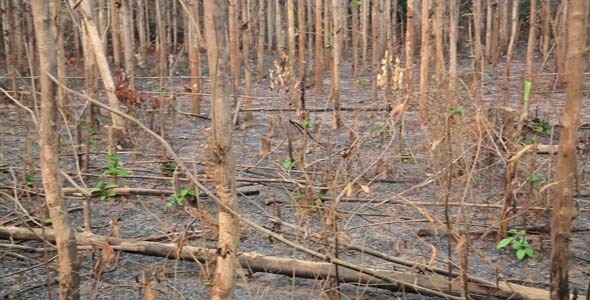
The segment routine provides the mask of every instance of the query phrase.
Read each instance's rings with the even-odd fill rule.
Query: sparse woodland
[[[590,6],[586,0],[350,0],[0,0],[0,297],[4,299],[546,299],[590,299],[590,118],[587,80]]]

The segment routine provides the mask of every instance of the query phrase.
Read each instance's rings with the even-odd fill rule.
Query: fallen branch
[[[362,272],[344,268],[339,268],[339,281],[395,291],[420,292],[415,290],[409,289],[407,283],[412,283],[417,287],[437,291],[443,294],[448,294],[447,299],[458,299],[462,289],[459,279],[454,279],[451,283],[451,291],[448,290],[449,284],[446,277],[436,274],[429,275],[370,268],[362,269],[382,276],[396,279],[400,284],[389,282]],[[109,244],[113,249],[126,252],[160,257],[175,258],[189,260],[197,260],[202,263],[214,262],[217,255],[215,249],[187,246],[179,247],[177,243],[161,243],[118,238],[103,236],[90,233],[78,233],[76,240],[78,246],[93,246],[100,250],[105,244]],[[253,252],[239,254],[240,264],[245,270],[252,273],[259,272],[264,272],[311,279],[323,279],[334,278],[334,264],[323,262],[316,262],[287,258],[268,256]],[[468,287],[471,299],[549,299],[549,293],[544,290],[512,284],[501,283],[497,286],[469,282]],[[55,242],[55,233],[49,229],[35,229],[15,227],[0,227],[0,239],[13,240],[45,240],[51,242]]]

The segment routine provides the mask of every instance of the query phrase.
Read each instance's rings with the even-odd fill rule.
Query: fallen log
[[[358,271],[339,267],[339,278],[341,282],[350,283],[395,291],[418,292],[408,288],[408,284],[401,283],[411,283],[415,286],[441,292],[449,295],[446,299],[459,299],[464,286],[457,277],[449,284],[446,277],[436,274],[419,274],[372,268],[364,268],[363,270],[369,271],[396,279],[400,284],[392,283]],[[113,249],[126,252],[160,257],[175,258],[187,260],[197,260],[202,263],[214,263],[217,254],[215,249],[187,246],[180,247],[175,243],[161,243],[126,239],[103,236],[90,233],[78,233],[76,241],[79,246],[92,246],[101,249],[107,243]],[[240,264],[248,273],[263,272],[312,279],[321,279],[334,278],[334,265],[326,262],[317,262],[288,258],[268,256],[253,252],[239,253]],[[471,299],[519,299],[542,300],[549,299],[549,292],[544,290],[506,283],[499,283],[496,287],[480,283],[468,282],[468,288]],[[55,242],[55,233],[49,229],[37,229],[14,227],[0,227],[0,239],[11,240],[45,240],[51,242]]]

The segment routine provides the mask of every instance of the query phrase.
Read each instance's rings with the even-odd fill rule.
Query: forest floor
[[[344,63],[341,94],[342,107],[354,109],[341,111],[343,127],[332,129],[333,113],[326,95],[316,97],[313,86],[306,90],[306,108],[310,109],[309,139],[303,139],[300,120],[293,111],[264,111],[290,107],[284,90],[271,90],[268,78],[255,80],[253,107],[253,120],[240,123],[233,135],[238,191],[257,191],[252,195],[239,197],[240,211],[245,217],[320,252],[328,251],[326,245],[307,236],[313,233],[329,236],[330,230],[325,228],[325,210],[339,193],[348,188],[338,206],[339,230],[351,241],[402,259],[447,268],[448,237],[445,233],[444,201],[449,180],[450,219],[457,230],[470,233],[468,273],[491,281],[502,280],[548,290],[550,267],[550,211],[547,207],[548,195],[541,188],[552,181],[557,156],[530,154],[520,160],[515,181],[516,216],[510,221],[510,228],[526,230],[535,252],[533,257],[519,262],[511,250],[496,248],[498,222],[503,200],[504,180],[507,158],[498,156],[503,146],[495,119],[503,111],[518,111],[522,97],[522,60],[520,56],[511,67],[509,107],[502,107],[503,91],[499,88],[504,67],[485,70],[481,104],[477,102],[468,86],[460,90],[453,106],[463,111],[452,120],[453,175],[448,177],[443,163],[446,152],[434,146],[438,140],[443,148],[445,105],[442,95],[432,92],[429,96],[429,118],[422,120],[415,100],[401,122],[392,123],[389,110],[372,111],[370,76],[354,82],[350,64]],[[146,297],[141,282],[146,275],[161,299],[209,299],[211,271],[193,262],[123,253],[97,279],[95,269],[101,251],[82,249],[82,299],[137,299]],[[180,207],[167,205],[170,195],[152,196],[139,194],[92,200],[93,233],[109,236],[118,235],[127,239],[171,242],[186,230],[195,232],[188,244],[215,249],[215,236],[208,226],[190,216]],[[38,157],[37,135],[29,114],[10,105],[0,109],[1,175],[0,226],[35,226],[21,209],[21,205],[31,211],[42,208],[43,198],[27,191],[42,187],[36,158],[36,172],[24,181],[30,146],[34,157]],[[163,89],[158,78],[138,78],[138,90],[145,93],[147,101],[155,99],[159,91],[176,95],[173,109],[166,113],[165,137],[179,155],[202,177],[209,172],[203,148],[211,121],[184,113],[190,111],[190,97],[183,92],[189,79],[175,78]],[[21,251],[9,247],[10,241],[0,241],[0,299],[49,299],[57,296],[54,248],[38,253]],[[118,156],[131,176],[118,178],[118,184],[138,188],[173,191],[170,174],[174,166],[155,141],[135,126],[129,126],[133,145],[119,150]],[[573,225],[576,230],[571,239],[570,286],[585,295],[590,275],[590,184],[587,153],[580,152],[578,159],[578,189],[576,197],[579,213]],[[236,299],[325,299],[332,287],[322,280],[299,279],[281,275],[255,273],[239,278]],[[539,77],[533,89],[531,115],[552,125],[558,125],[565,96],[564,88],[553,88],[553,76]],[[243,225],[240,250],[273,256],[315,260]],[[95,187],[107,166],[105,124],[109,123],[108,112],[101,109],[100,125],[92,135],[90,168],[86,186]],[[432,299],[429,297],[343,283],[341,299]],[[73,147],[79,126],[73,122],[61,128],[60,152],[64,168],[77,180]],[[411,272],[415,271],[359,252],[340,250],[340,258],[368,266]],[[289,156],[287,130],[290,126],[294,152],[305,153],[305,175],[297,165],[287,171],[284,165]],[[66,199],[76,228],[81,231],[83,223],[80,197],[69,195]],[[157,110],[141,110],[132,113],[160,133]],[[274,215],[307,230],[303,233],[285,227],[277,228],[268,215]],[[261,155],[260,139],[269,135],[269,122],[275,133],[271,140],[271,152]],[[199,197],[199,208],[216,216],[216,203],[207,197]],[[386,99],[380,91],[376,107],[394,106],[404,100],[397,96]],[[539,135],[540,143],[559,143],[557,126],[553,137]],[[79,114],[84,102],[71,96],[72,109]],[[312,194],[302,186],[307,174],[315,186]],[[19,245],[43,249],[43,242],[14,242]],[[210,112],[210,97],[204,97],[203,112]],[[590,113],[583,111],[581,124],[590,124]],[[456,243],[451,243],[452,260],[457,264]],[[72,79],[68,84],[79,89],[83,82]],[[465,66],[462,77],[468,83],[469,71]],[[327,76],[324,83],[325,94],[330,89]],[[38,214],[30,213],[37,221],[44,221]],[[582,128],[579,135],[586,137],[589,132]],[[31,90],[22,80],[22,91]],[[32,101],[24,97],[23,104],[32,105]],[[583,107],[590,107],[587,96]],[[179,189],[189,186],[181,181]]]

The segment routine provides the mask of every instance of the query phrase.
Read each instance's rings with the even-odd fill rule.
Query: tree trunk
[[[109,5],[110,20],[111,22],[110,26],[111,32],[111,38],[113,55],[114,63],[115,67],[121,67],[121,43],[119,21],[119,7],[120,3],[115,0],[110,0]]]
[[[422,16],[421,39],[420,64],[420,95],[419,99],[420,107],[420,120],[423,122],[427,121],[428,115],[428,100],[429,84],[430,60],[431,36],[429,15],[430,9],[430,5],[429,0],[422,4]]]
[[[133,42],[131,33],[132,29],[132,17],[130,9],[131,3],[129,3],[133,0],[120,0],[120,6],[121,28],[123,45],[124,57],[125,70],[130,88],[135,91],[134,64],[134,53]]]
[[[567,86],[566,91],[567,95],[561,129],[559,151],[558,155],[556,181],[558,183],[554,190],[553,201],[551,236],[552,245],[551,250],[552,261],[551,266],[551,299],[560,300],[569,299],[569,287],[568,276],[570,251],[569,247],[571,236],[571,221],[574,214],[573,200],[574,188],[574,179],[576,175],[576,149],[579,118],[583,94],[583,74],[585,67],[586,41],[586,28],[585,19],[586,5],[585,0],[570,0],[568,19],[568,33],[567,41],[568,45],[566,66],[567,74]]]
[[[229,55],[227,35],[227,0],[205,0],[204,7],[205,35],[207,43],[207,55],[212,85],[213,101],[213,143],[211,147],[212,155],[215,159],[215,178],[217,190],[220,200],[233,210],[238,211],[234,173],[235,163],[232,148],[232,137],[233,127],[231,115],[231,102],[228,92],[229,83],[228,72],[228,61]],[[215,285],[212,290],[211,299],[232,299],[235,282],[239,237],[239,227],[238,218],[234,216],[227,210],[220,208],[219,217],[219,236],[217,252],[217,265],[215,275]]]
[[[240,9],[239,4],[239,0],[229,0],[228,12],[229,24],[229,43],[230,53],[231,75],[231,92],[234,96],[234,103],[237,103],[238,95],[239,91],[240,71],[240,54],[239,39],[240,35],[239,24],[239,15]]]
[[[316,10],[315,21],[315,51],[316,55],[315,68],[315,95],[319,96],[323,95],[323,66],[324,68],[323,57],[324,40],[323,31],[323,18],[322,20],[323,0],[316,0],[315,5]]]
[[[190,3],[192,16],[193,15],[196,22],[190,24],[189,32],[190,44],[191,82],[191,91],[194,95],[191,95],[191,113],[196,114],[201,114],[201,81],[200,77],[202,76],[201,67],[201,56],[200,52],[202,40],[199,26],[200,26],[199,18],[200,14],[199,4],[199,0],[191,0]]]
[[[303,78],[306,74],[305,60],[306,42],[306,27],[305,29],[306,23],[305,4],[305,0],[298,0],[297,18],[298,22],[298,29],[297,33],[298,37],[298,48],[299,64],[298,68],[299,74],[299,78]]]
[[[450,0],[449,5],[450,14],[449,43],[449,88],[452,92],[456,90],[457,70],[457,53],[458,31],[458,21],[459,9],[457,4],[457,0]]]
[[[407,16],[405,49],[406,53],[407,85],[408,93],[411,88],[411,83],[413,76],[413,70],[414,66],[413,64],[415,44],[415,20],[414,16],[415,10],[415,0],[407,0]]]
[[[257,70],[256,74],[259,81],[264,77],[264,61],[265,31],[265,23],[266,25],[265,18],[266,14],[265,13],[269,8],[264,6],[267,1],[263,0],[258,0],[258,15],[257,20],[258,24],[257,45],[257,60],[256,58],[257,66]],[[267,16],[268,19],[271,19],[271,16]]]
[[[534,57],[536,45],[536,37],[537,33],[536,29],[537,23],[536,24],[537,8],[537,0],[530,0],[530,4],[529,27],[529,33],[527,49],[527,71],[528,81],[532,82],[533,78],[532,78],[534,71]]]
[[[148,51],[148,47],[146,31],[145,20],[145,14],[144,5],[147,5],[144,0],[137,0],[137,28],[139,40],[139,56],[138,63],[141,68],[145,67]]]
[[[50,17],[50,1],[32,1],[32,9],[40,66],[41,102],[40,141],[41,170],[47,206],[56,234],[55,238],[58,252],[58,261],[60,292],[60,299],[79,299],[80,277],[80,261],[77,253],[76,238],[62,195],[61,187],[62,183],[60,179],[57,125],[56,85],[48,76],[56,74],[55,45],[55,36],[52,29],[54,18]]]
[[[329,98],[334,104],[334,112],[332,128],[339,128],[340,126],[340,64],[342,53],[343,36],[344,30],[343,26],[344,2],[340,0],[332,0],[333,22],[333,52],[332,75],[332,79]]]

